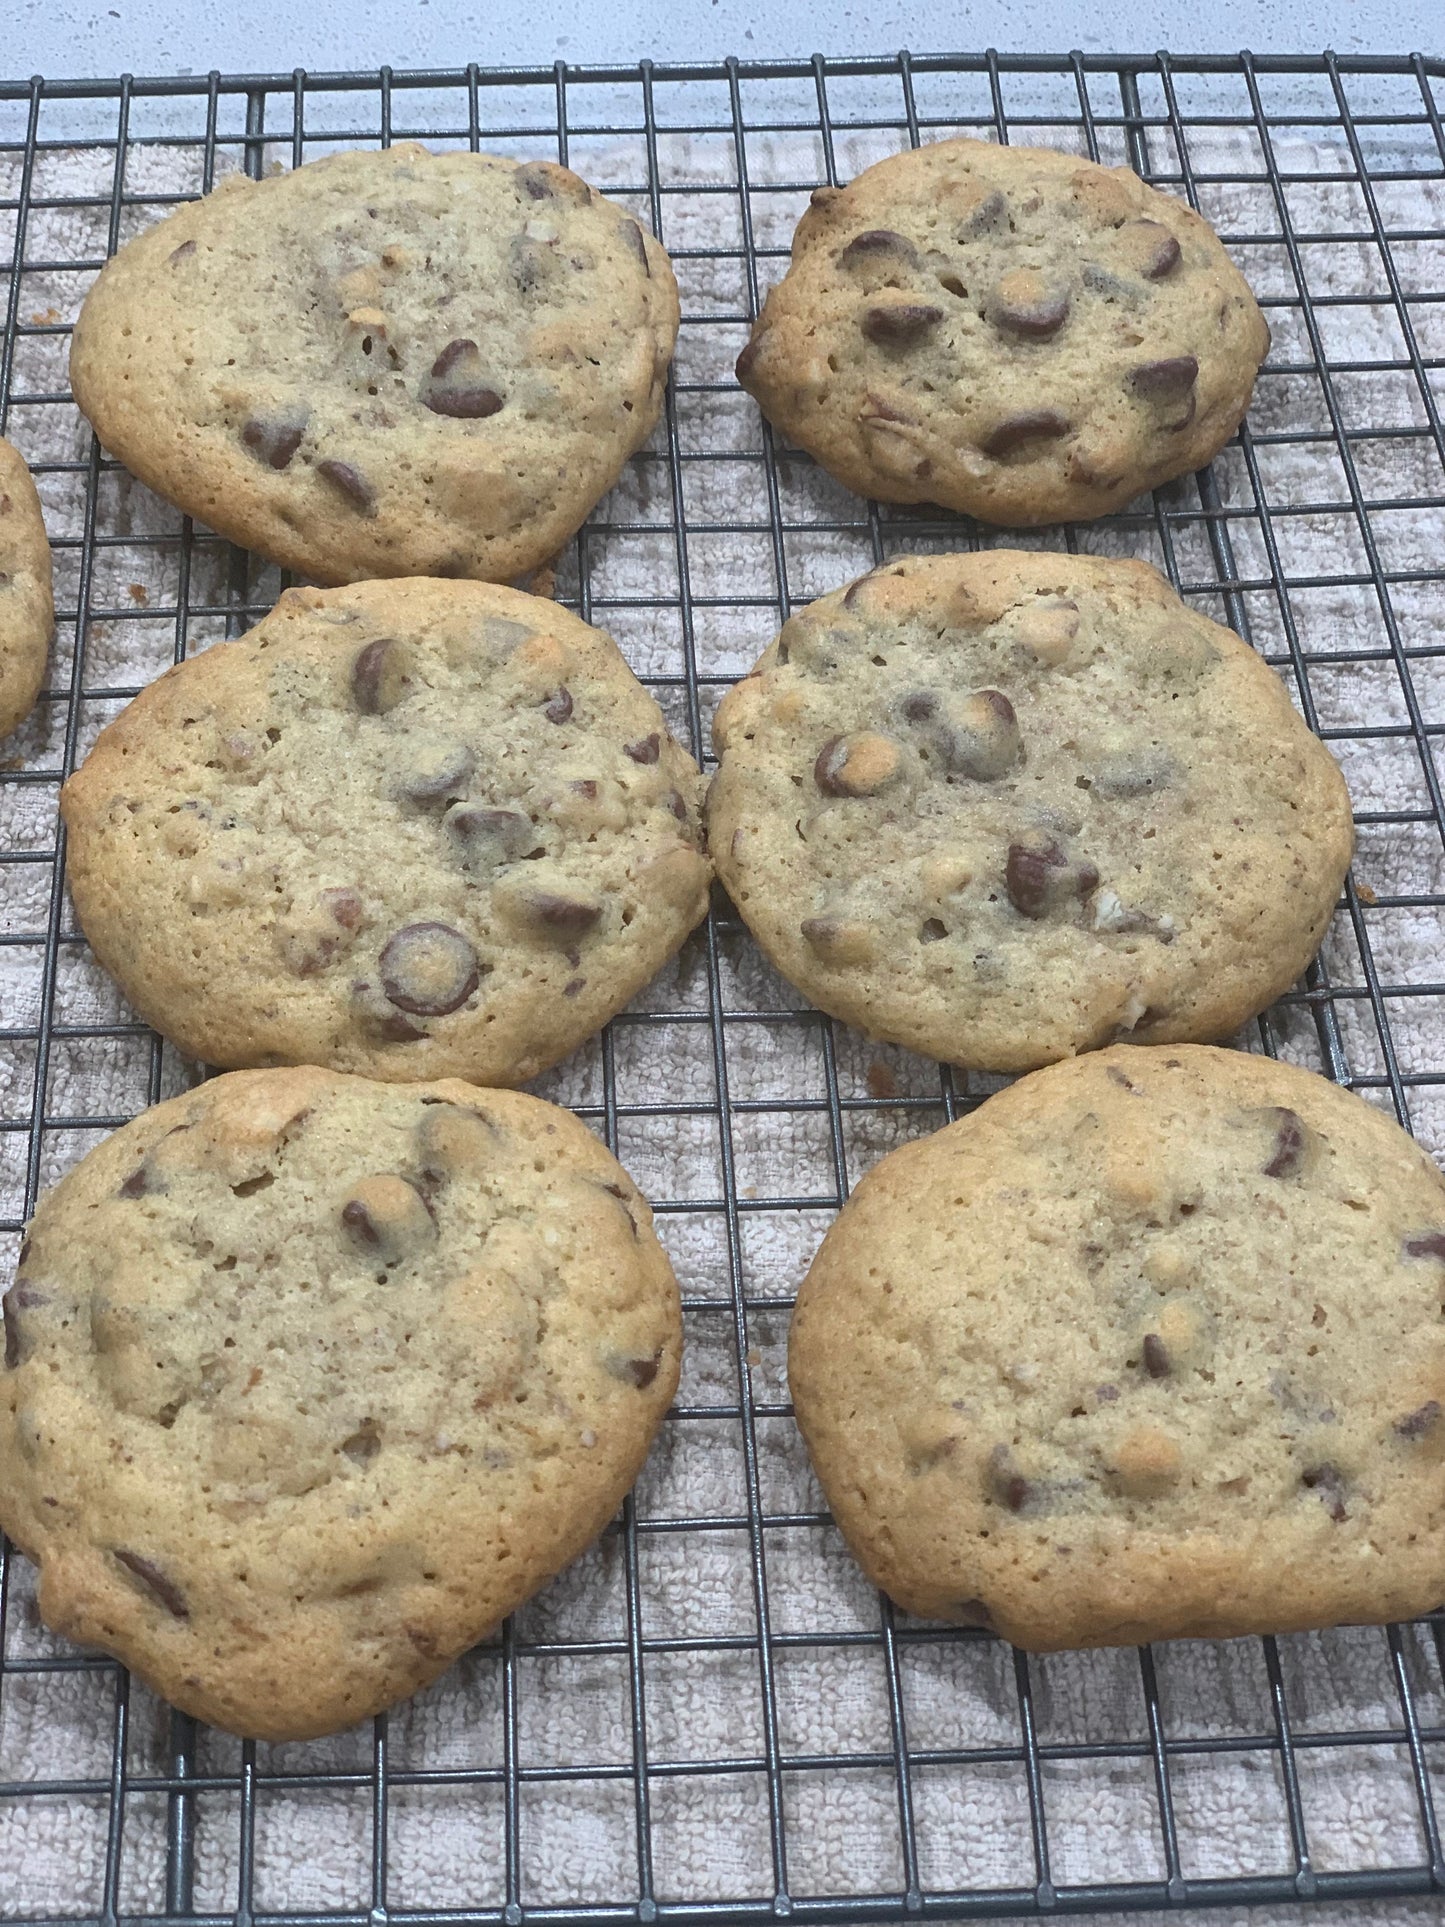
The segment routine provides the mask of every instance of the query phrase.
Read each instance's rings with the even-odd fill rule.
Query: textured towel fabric
[[[690,1304],[680,1403],[638,1487],[634,1572],[646,1720],[649,1877],[659,1899],[695,1902],[775,1892],[774,1823],[784,1830],[791,1893],[899,1892],[905,1883],[883,1619],[830,1525],[785,1408],[786,1304],[847,1181],[894,1144],[943,1122],[938,1067],[806,1017],[734,922],[720,925],[714,957],[698,938],[634,1006],[674,1020],[617,1027],[537,1087],[585,1108],[616,1094],[618,1153],[655,1201]],[[722,320],[747,308],[734,143],[730,133],[659,137],[665,242],[676,252],[685,301],[675,425],[685,460],[679,473],[688,540],[680,557],[666,438],[635,463],[594,521],[647,527],[584,538],[591,605],[642,673],[678,679],[661,693],[686,733],[679,570],[685,560],[700,674],[725,679],[745,671],[775,629],[781,593],[798,603],[873,564],[873,531],[862,506],[785,448],[773,468],[786,531],[775,541],[756,410],[728,379],[744,330]],[[1411,1626],[1394,1654],[1384,1631],[1341,1631],[1280,1641],[1274,1680],[1264,1642],[1164,1646],[1153,1653],[1181,1872],[1187,1877],[1292,1873],[1296,1860],[1276,1738],[1281,1710],[1294,1740],[1301,1820],[1315,1871],[1420,1865],[1427,1855],[1395,1664],[1425,1728],[1445,1726],[1439,1633]],[[920,1883],[926,1890],[1032,1886],[1038,1877],[1020,1735],[1023,1682],[1039,1743],[1051,1879],[1060,1884],[1167,1876],[1142,1657],[1132,1652],[1053,1657],[1022,1669],[998,1642],[901,1626],[897,1655]],[[1308,430],[1314,439],[1227,449],[1213,469],[1241,597],[1197,596],[1211,616],[1241,619],[1270,655],[1305,652],[1315,720],[1328,731],[1403,724],[1408,713],[1320,381],[1303,372],[1262,380],[1252,431]],[[531,1905],[625,1901],[639,1894],[639,1792],[632,1753],[628,1535],[617,1529],[517,1617],[513,1652],[522,1896]],[[12,1559],[8,1607],[0,1707],[0,1783],[42,1781],[57,1791],[0,1800],[0,1914],[81,1915],[101,1905],[118,1694],[115,1668],[77,1657],[38,1626],[30,1569]],[[385,1723],[387,1902],[394,1907],[498,1906],[506,1897],[503,1647],[494,1639]],[[96,490],[95,543],[59,552],[56,602],[71,611],[88,566],[87,690],[132,689],[172,659],[183,586],[191,649],[218,638],[239,601],[230,554],[206,540],[182,544],[180,518],[120,473]],[[315,1744],[257,1748],[253,1906],[266,1911],[370,1906],[377,1747],[370,1727]],[[1296,231],[1356,230],[1360,241],[1300,247],[1311,293],[1360,298],[1313,311],[1331,362],[1403,361],[1403,339],[1345,146],[1280,140],[1281,170],[1332,177],[1287,189]],[[47,1084],[42,1181],[51,1182],[95,1137],[74,1120],[117,1119],[148,1101],[149,1041],[119,1034],[53,1039]],[[122,1913],[166,1904],[167,1799],[134,1786],[169,1767],[172,1732],[164,1707],[130,1687],[118,1898]],[[233,1907],[242,1852],[239,1743],[199,1733],[190,1771],[223,1783],[193,1797],[195,1906]],[[40,478],[53,536],[83,538],[89,432],[67,403],[13,407],[7,430],[33,460],[83,464]],[[1224,127],[1193,136],[1196,172],[1243,177],[1201,187],[1202,208],[1226,233],[1280,233],[1256,137]],[[1427,643],[1440,585],[1407,578],[1439,566],[1440,512],[1407,508],[1372,518],[1402,643]],[[748,139],[755,243],[784,247],[807,192],[766,190],[819,177],[817,137],[778,133]],[[1429,810],[1420,761],[1409,735],[1335,740],[1358,810]],[[1428,820],[1364,828],[1355,875],[1378,898],[1440,889],[1440,840]],[[1392,907],[1365,913],[1377,981],[1402,986],[1439,975],[1440,912]],[[1441,494],[1440,464],[1428,438],[1353,441],[1358,490],[1372,503]],[[1274,325],[1274,364],[1309,364],[1312,346],[1287,248],[1279,240],[1237,250]],[[1421,426],[1425,411],[1410,370],[1337,376],[1345,429]],[[57,1022],[105,1027],[127,1015],[80,945],[65,945],[53,989]],[[105,209],[33,208],[27,257],[79,261],[104,248]],[[732,1160],[757,1452],[755,1488],[744,1453],[723,1154]],[[1331,1003],[1324,1033],[1354,1076],[1379,1076],[1385,1060],[1368,995]],[[45,851],[54,835],[54,784],[0,786],[6,848]],[[1440,1064],[1438,1000],[1394,996],[1388,1013],[1402,1073]],[[45,981],[38,946],[0,948],[0,1023],[35,1025]],[[37,196],[110,195],[112,152],[49,153]],[[1445,228],[1445,182],[1381,185],[1381,216],[1403,231]],[[8,929],[44,929],[51,869],[21,862],[0,870]],[[159,146],[131,150],[129,192],[196,191],[197,157]],[[88,276],[38,270],[24,277],[22,317],[70,320]],[[68,705],[45,705],[6,750],[34,770],[59,766]],[[1164,562],[1161,521],[1079,529],[1081,547]],[[643,178],[641,145],[590,141],[572,160],[612,191]],[[64,389],[63,336],[20,344],[16,392]],[[1219,579],[1203,521],[1166,528],[1186,588]],[[1357,991],[1368,982],[1350,919],[1341,914],[1324,950],[1328,983]],[[35,1047],[16,1043],[0,1059],[6,1119],[30,1118]],[[1323,1907],[1314,1920],[1404,1922],[1436,1917],[1438,1900]],[[763,1693],[750,1520],[762,1512],[772,1694]],[[1316,1021],[1297,1007],[1270,1019],[1275,1047],[1319,1066]],[[1440,284],[1429,244],[1402,240],[1392,250],[1406,292]],[[1410,1089],[1413,1127],[1438,1155],[1445,1143],[1445,1095]],[[896,144],[889,133],[839,134],[836,166],[845,178]],[[1428,656],[1410,664],[1424,719],[1440,720],[1445,672]],[[1445,355],[1445,307],[1412,307],[1421,355]],[[8,1211],[21,1208],[25,1134],[4,1135]],[[77,708],[81,749],[121,699],[100,692]],[[275,597],[275,575],[254,566],[243,594],[249,620]],[[51,687],[67,688],[75,630],[64,618]],[[915,522],[884,516],[886,548],[919,546]],[[764,1763],[773,1742],[786,1762],[776,1816]],[[1161,492],[1168,509],[1199,508],[1192,478]],[[1437,1804],[1445,1792],[1445,1748],[1426,1744]],[[733,1113],[718,1119],[718,1039]],[[286,1777],[333,1771],[344,1785],[287,1785]],[[195,1074],[165,1053],[164,1091]],[[844,1103],[835,1147],[826,1100],[834,1088]],[[578,594],[576,555],[562,569],[559,594]],[[1273,571],[1291,581],[1287,629]]]

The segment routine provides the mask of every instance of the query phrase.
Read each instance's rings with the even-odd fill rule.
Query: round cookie
[[[1141,492],[1207,463],[1237,428],[1269,344],[1269,330],[1247,284],[1207,222],[1127,169],[1108,169],[1057,151],[956,139],[897,154],[865,170],[846,189],[819,188],[795,233],[790,270],[770,295],[737,364],[737,377],[774,423],[848,487],[888,502],[936,502],[1006,527],[1099,517]]]
[[[508,580],[548,560],[571,536],[657,422],[679,319],[677,287],[665,250],[627,213],[562,166],[400,145],[383,151],[346,151],[256,183],[236,175],[125,245],[89,291],[74,332],[70,366],[73,395],[105,446],[150,487],[231,539],[324,583],[417,573]]]
[[[315,1062],[394,1080],[457,1074],[485,1084],[522,1082],[565,1055],[630,1000],[705,914],[711,871],[697,818],[699,774],[608,637],[550,602],[494,586],[413,579],[289,592],[253,631],[166,671],[107,727],[61,796],[70,839],[66,871],[83,932],[138,1011],[189,1055],[222,1066]]]
[[[790,1338],[790,1377],[798,1420],[835,1517],[868,1576],[911,1612],[990,1628],[1029,1650],[1292,1630],[1414,1616],[1445,1601],[1445,1184],[1426,1153],[1377,1110],[1309,1072],[1240,1053],[1188,1046],[1172,1051],[1119,1048],[1031,1075],[953,1126],[890,1154],[864,1179],[826,1237],[799,1295]]]
[[[0,736],[8,735],[31,712],[42,685],[54,623],[50,552],[38,496],[23,457],[9,442],[0,438]]]
[[[1295,982],[1319,946],[1353,850],[1349,799],[1337,766],[1293,710],[1279,678],[1236,635],[1186,608],[1158,572],[1139,562],[1002,551],[895,561],[797,614],[718,710],[713,733],[721,763],[708,800],[710,842],[720,878],[773,964],[825,1010],[878,1036],[949,1061],[996,1072],[1023,1070],[1116,1039],[1159,1042],[1224,1038]]]
[[[429,1681],[595,1538],[634,1480],[677,1383],[682,1335],[677,1286],[642,1197],[603,1146],[572,1115],[537,1099],[449,1082],[398,1087],[307,1068],[232,1074],[149,1110],[93,1151],[41,1202],[4,1304],[5,1368],[0,1374],[0,1523],[40,1567],[40,1611],[53,1630],[114,1653],[178,1707],[234,1732],[275,1740],[324,1734],[375,1712]]]

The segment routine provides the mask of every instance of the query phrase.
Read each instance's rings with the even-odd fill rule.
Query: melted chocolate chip
[[[383,992],[391,1003],[406,1012],[427,1016],[445,1015],[459,1008],[476,990],[480,975],[478,960],[471,943],[458,931],[439,922],[420,922],[404,926],[393,934],[381,951],[379,963]]]
[[[1002,1445],[995,1448],[990,1458],[988,1480],[989,1495],[996,1501],[1015,1513],[1021,1512],[1035,1495],[1035,1486],[1017,1470],[1008,1447]]]
[[[374,488],[360,470],[350,463],[334,459],[327,459],[318,463],[316,472],[328,481],[357,508],[364,511],[374,508],[376,497]]]
[[[763,337],[760,331],[752,337],[738,355],[735,365],[735,377],[740,384],[745,385],[761,351]]]
[[[651,765],[659,762],[660,750],[660,736],[656,731],[643,738],[624,746],[625,753],[631,760],[640,765]]]
[[[427,1199],[411,1181],[397,1174],[380,1174],[359,1180],[339,1211],[340,1223],[354,1246],[366,1256],[389,1268],[423,1245],[433,1243],[437,1234],[434,1215]]]
[[[891,256],[912,268],[920,265],[918,251],[912,242],[897,232],[885,229],[866,230],[854,237],[842,248],[838,256],[838,265],[850,269],[886,263]]]
[[[174,1618],[189,1619],[189,1608],[184,1596],[172,1580],[153,1562],[137,1554],[124,1549],[113,1549],[113,1557],[134,1576]]]
[[[560,939],[567,940],[583,935],[594,928],[601,916],[601,905],[549,892],[538,891],[530,894],[525,901],[530,919],[542,929]]]
[[[910,692],[900,702],[900,713],[905,720],[914,724],[926,722],[934,718],[938,712],[939,700],[935,692],[925,690]]]
[[[482,385],[466,388],[431,388],[424,398],[425,406],[433,413],[453,419],[485,419],[499,412],[504,405],[504,399],[495,389]]]
[[[413,754],[410,764],[397,779],[394,793],[409,802],[428,803],[461,796],[475,768],[475,755],[466,744],[441,741],[420,746]]]
[[[1415,1410],[1395,1422],[1394,1430],[1402,1437],[1413,1441],[1424,1437],[1434,1430],[1441,1417],[1442,1409],[1439,1400],[1431,1399]]]
[[[958,1602],[949,1608],[946,1616],[955,1624],[991,1631],[996,1627],[989,1608],[984,1601],[978,1598],[970,1598]]]
[[[949,772],[980,782],[996,780],[1016,763],[1021,749],[1021,737],[1014,708],[1008,698],[999,690],[986,689],[972,693],[959,710],[957,726],[946,730],[942,747]]]
[[[147,1194],[151,1187],[151,1170],[144,1159],[121,1183],[118,1188],[118,1196],[128,1199],[135,1199]]]
[[[1054,906],[1072,897],[1085,898],[1097,887],[1099,879],[1096,867],[1087,861],[1072,861],[1054,839],[1036,838],[1032,842],[1010,844],[1004,877],[1009,900],[1020,914],[1034,921],[1045,917]]]
[[[643,1357],[609,1356],[606,1362],[607,1371],[614,1377],[641,1389],[645,1389],[653,1383],[657,1376],[663,1354],[660,1348],[654,1355]]]
[[[955,239],[964,243],[977,239],[984,235],[1000,233],[1007,225],[1008,202],[1002,191],[995,189],[988,193],[967,216],[958,222],[954,230]]]
[[[341,1444],[340,1451],[355,1464],[363,1466],[370,1463],[381,1448],[381,1438],[374,1420],[368,1418],[363,1420],[358,1428]]]
[[[477,872],[493,870],[527,855],[536,844],[537,832],[529,817],[516,811],[493,809],[469,803],[460,803],[449,809],[443,819],[443,827],[464,867]]]
[[[1142,1358],[1145,1369],[1150,1378],[1158,1380],[1170,1376],[1172,1368],[1169,1352],[1162,1339],[1156,1333],[1149,1333],[1144,1336],[1142,1347]]]
[[[3,1314],[4,1340],[4,1362],[7,1369],[14,1369],[22,1362],[24,1355],[23,1329],[20,1315],[22,1311],[42,1306],[49,1302],[48,1295],[17,1279],[0,1299],[0,1310]]]
[[[1061,329],[1069,316],[1070,302],[1067,289],[1048,281],[1034,270],[1022,268],[1003,275],[989,297],[986,307],[988,320],[1003,332],[1027,339],[1048,340]]]
[[[1307,1127],[1295,1112],[1285,1107],[1274,1107],[1272,1114],[1276,1121],[1275,1143],[1271,1155],[1262,1168],[1265,1176],[1278,1179],[1297,1175],[1304,1163],[1307,1146]]]
[[[1125,231],[1141,272],[1149,280],[1159,280],[1171,273],[1181,259],[1180,245],[1174,235],[1162,224],[1148,220],[1130,222]]]
[[[447,343],[432,363],[431,373],[434,378],[442,378],[452,373],[459,362],[479,355],[478,343],[468,338],[456,338]]]
[[[401,700],[406,684],[406,654],[396,639],[384,637],[374,640],[363,647],[353,661],[350,680],[353,698],[358,709],[367,716],[388,713]]]
[[[432,364],[430,381],[421,398],[431,412],[454,419],[484,419],[498,412],[504,406],[504,397],[484,378],[485,372],[478,344],[470,338],[456,338],[446,344]]]
[[[621,231],[624,244],[634,253],[646,276],[652,278],[645,237],[640,225],[629,217],[623,222]]]
[[[565,686],[553,692],[549,697],[544,707],[544,714],[549,721],[555,724],[563,724],[573,716],[574,705],[571,693]]]
[[[1343,1522],[1348,1516],[1345,1501],[1346,1482],[1338,1467],[1329,1461],[1301,1473],[1301,1484],[1307,1489],[1317,1494],[1335,1522]]]
[[[1445,1231],[1431,1230],[1408,1235],[1402,1243],[1402,1255],[1409,1258],[1431,1258],[1445,1263]]]
[[[196,253],[197,244],[194,238],[182,243],[172,250],[169,256],[170,265],[174,265]]]
[[[1023,412],[1006,418],[995,426],[981,444],[984,453],[996,459],[1012,454],[1031,441],[1057,439],[1069,433],[1072,426],[1068,419],[1055,410],[1046,408]]]
[[[872,306],[864,310],[860,324],[863,333],[867,339],[879,345],[902,347],[912,346],[923,340],[943,317],[942,309],[922,302]]]
[[[919,941],[923,943],[932,943],[945,939],[948,933],[945,924],[939,919],[935,917],[929,917],[921,926],[919,937]]]
[[[1171,402],[1180,400],[1192,391],[1199,372],[1198,359],[1191,355],[1181,355],[1144,363],[1133,370],[1128,378],[1131,391],[1141,399],[1153,402]]]
[[[304,416],[298,421],[294,419],[250,417],[243,426],[240,434],[243,443],[268,465],[278,471],[286,468],[295,454],[304,435],[306,420]]]

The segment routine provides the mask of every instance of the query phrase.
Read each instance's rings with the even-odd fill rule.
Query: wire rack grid
[[[953,1119],[992,1087],[862,1040],[807,1008],[763,969],[725,901],[671,972],[545,1089],[594,1122],[650,1192],[684,1284],[690,1367],[651,1468],[599,1549],[431,1691],[452,1724],[440,1749],[410,1707],[328,1747],[232,1744],[163,1709],[116,1665],[44,1634],[26,1565],[5,1549],[0,1574],[0,1918],[55,1923],[409,1923],[870,1921],[1445,1893],[1438,1805],[1445,1768],[1445,1619],[1363,1633],[1031,1661],[985,1636],[913,1623],[861,1587],[800,1461],[781,1363],[792,1287],[850,1180],[888,1145]],[[1445,542],[1445,140],[1438,94],[1445,62],[1411,59],[984,55],[712,66],[267,76],[0,84],[0,425],[32,459],[54,537],[59,621],[52,681],[0,770],[1,1231],[11,1255],[39,1190],[109,1128],[197,1075],[132,1019],[90,964],[65,894],[57,789],[103,721],[166,663],[257,620],[285,580],[149,498],[99,450],[65,388],[66,339],[85,286],[121,240],[236,167],[257,176],[340,147],[403,140],[561,157],[648,219],[672,252],[684,294],[682,339],[661,429],[561,562],[558,596],[608,627],[701,754],[715,703],[795,604],[894,553],[1000,540],[952,517],[862,504],[772,437],[729,373],[809,192],[902,145],[962,131],[1122,161],[1209,214],[1262,295],[1276,338],[1248,426],[1212,467],[1095,526],[1030,539],[1146,556],[1263,650],[1346,767],[1359,808],[1360,855],[1320,962],[1243,1042],[1312,1064],[1389,1108],[1438,1152],[1445,1144],[1445,808],[1435,750],[1445,719]],[[442,1858],[410,1848],[411,1830],[447,1808]],[[1368,1768],[1380,1804],[1371,1830],[1350,1825]],[[279,1869],[267,1861],[279,1825],[292,1844]],[[1218,1805],[1240,1809],[1221,1848]]]

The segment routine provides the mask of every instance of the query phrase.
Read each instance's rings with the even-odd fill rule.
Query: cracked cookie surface
[[[1033,1074],[948,1129],[890,1154],[863,1179],[826,1238],[799,1294],[789,1346],[795,1412],[835,1517],[869,1577],[914,1613],[991,1628],[1029,1650],[1279,1631],[1411,1617],[1445,1601],[1445,1185],[1428,1155],[1379,1110],[1309,1072],[1241,1053],[1186,1046],[1171,1050],[1122,1047]]]
[[[148,1111],[93,1151],[40,1203],[4,1304],[5,1363],[0,1375],[0,1521],[41,1569],[40,1610],[52,1629],[115,1653],[178,1707],[230,1730],[277,1740],[330,1732],[421,1687],[592,1541],[634,1480],[678,1380],[682,1325],[676,1284],[641,1195],[597,1139],[573,1115],[534,1098],[449,1081],[402,1087],[308,1069],[232,1073]]]
[[[380,152],[346,151],[258,183],[235,177],[124,246],[88,294],[75,329],[70,366],[74,396],[106,447],[150,487],[233,540],[325,583],[416,573],[510,580],[553,557],[608,489],[657,421],[678,324],[678,289],[665,251],[630,215],[562,166],[401,145]]]
[[[1139,562],[1003,550],[896,561],[801,610],[720,706],[713,731],[721,765],[708,799],[710,843],[720,878],[776,968],[827,1011],[880,1037],[974,1069],[1021,1071],[1116,1039],[1162,1042],[1224,1038],[1292,984],[1319,946],[1353,850],[1349,797],[1335,762],[1294,711],[1279,678],[1236,634],[1187,609],[1159,573]]]
[[[10,442],[0,438],[0,736],[8,735],[31,712],[42,685],[54,623],[51,558],[39,499],[26,462]]]
[[[935,502],[1008,527],[1097,516],[1210,460],[1239,424],[1269,342],[1269,330],[1249,288],[1207,221],[1126,169],[1108,169],[1060,152],[959,139],[940,142],[878,162],[843,189],[819,188],[796,232],[788,274],[770,294],[736,371],[769,418],[855,492],[894,502]]]
[[[255,630],[168,670],[107,727],[62,794],[69,883],[86,937],[141,1014],[190,1055],[221,1066],[309,1062],[394,1079],[457,1074],[485,1084],[522,1082],[565,1055],[630,1000],[704,916],[711,873],[698,820],[698,772],[609,638],[550,602],[498,586],[414,579],[288,592]]]

